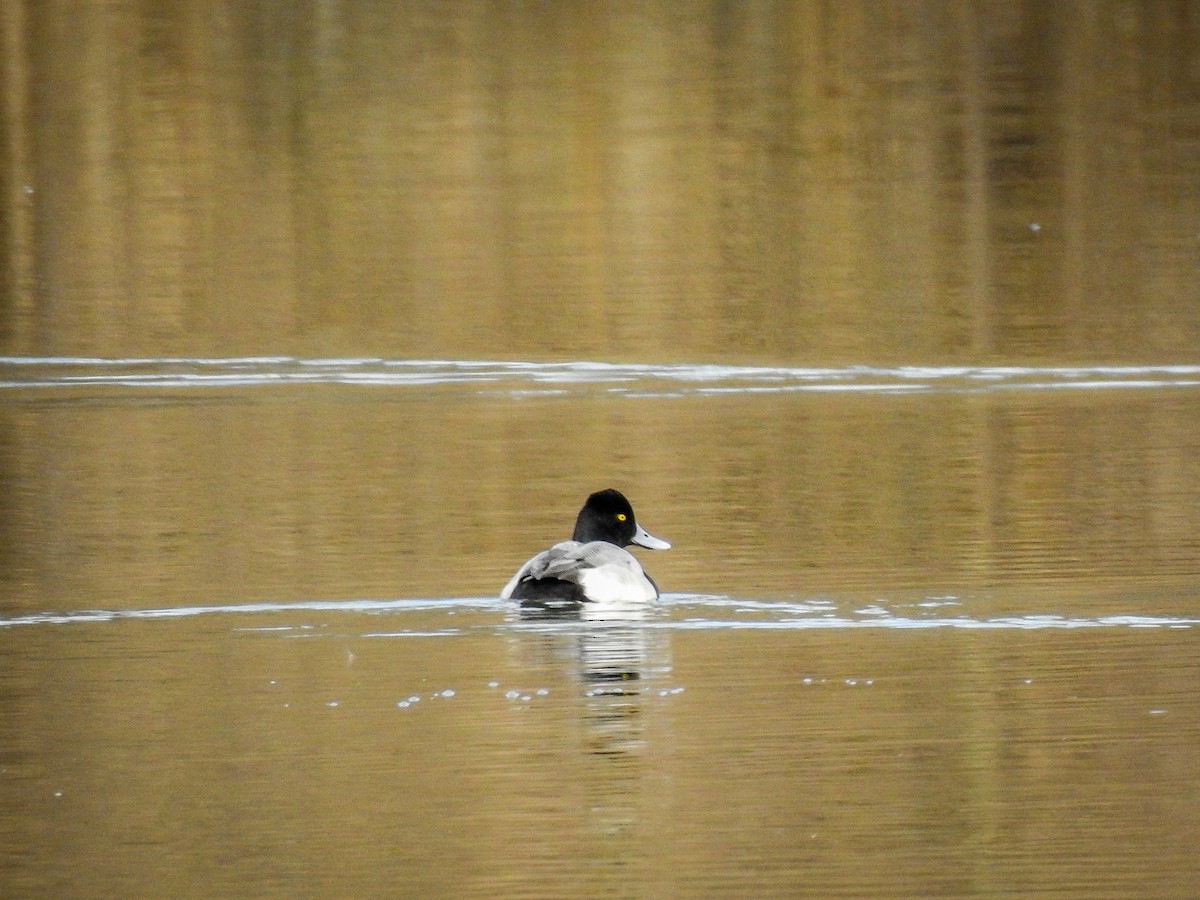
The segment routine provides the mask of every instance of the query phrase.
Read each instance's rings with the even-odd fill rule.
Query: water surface
[[[7,897],[319,896],[509,897],[1194,897],[1200,878],[1196,638],[1200,607],[1200,166],[1200,20],[1188,3],[813,3],[451,3],[14,1],[4,5],[0,204],[0,895]],[[629,494],[643,523],[675,548],[640,555],[665,592],[663,606],[639,619],[521,620],[494,598],[522,560],[568,533],[583,497],[610,485]]]
[[[1194,883],[1200,717],[1195,688],[1200,431],[1194,367],[810,369],[327,359],[141,360],[23,359],[2,363],[6,485],[3,645],[5,883],[11,895],[340,894],[479,896],[939,895],[1186,896]],[[661,608],[636,619],[523,619],[494,598],[516,564],[567,532],[585,492],[611,483],[628,491],[646,525],[674,542],[671,552],[640,554],[666,592]]]

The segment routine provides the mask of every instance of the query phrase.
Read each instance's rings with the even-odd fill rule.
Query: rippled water
[[[336,892],[348,882],[367,892],[558,896],[569,890],[623,894],[771,891],[892,896],[1033,892],[1050,883],[1067,896],[1186,895],[1194,869],[1195,777],[1194,620],[1135,615],[1108,621],[1034,616],[990,624],[942,601],[843,610],[831,601],[779,604],[710,597],[668,596],[663,612],[642,623],[523,622],[484,600],[382,601],[101,612],[9,620],[0,634],[9,664],[5,693],[16,702],[8,763],[9,886],[81,894],[195,888],[220,895]]]
[[[124,359],[20,358],[0,359],[0,370],[14,377],[0,382],[0,389],[63,388],[73,386],[125,387],[242,386],[290,384],[335,384],[404,387],[428,385],[474,384],[511,393],[565,393],[571,388],[595,388],[634,396],[805,391],[919,392],[936,391],[980,392],[1006,390],[1200,387],[1200,365],[1053,367],[1001,366],[925,366],[816,368],[712,365],[647,365],[582,362],[545,363],[489,361],[298,359],[283,357],[235,359]],[[509,386],[513,382],[530,385],[525,389]]]
[[[1196,18],[1183,3],[434,3],[62,3],[6,3],[0,332],[0,897],[918,897],[1193,898],[1199,879],[1200,409]],[[568,532],[585,495],[611,485],[630,495],[642,523],[674,549],[639,555],[666,593],[640,615],[522,616],[495,598],[518,564]]]
[[[611,616],[601,611],[546,616],[546,622],[637,622],[639,627],[700,628],[836,629],[867,628],[925,629],[932,628],[992,629],[1163,628],[1185,629],[1200,624],[1200,619],[1132,614],[1077,618],[1053,614],[980,618],[961,614],[962,601],[939,597],[897,605],[879,601],[857,609],[842,611],[830,600],[818,600],[802,603],[774,602],[669,594],[660,599],[660,608],[642,615],[623,610]],[[451,617],[460,611],[487,609],[516,615],[510,605],[490,598],[318,601],[295,603],[255,603],[220,606],[195,606],[154,609],[105,609],[37,613],[0,619],[0,627],[82,624],[128,619],[147,620],[219,615],[331,612],[350,614],[417,613],[444,611]],[[434,633],[416,633],[420,636],[458,635],[464,631],[453,623]],[[540,622],[538,613],[524,611],[517,616],[527,622]],[[413,633],[401,631],[392,633],[367,633],[363,637],[390,637]],[[674,620],[668,623],[655,621],[664,610],[674,612]],[[266,630],[289,631],[293,626],[279,625]],[[307,626],[297,626],[296,631],[303,632]]]
[[[1196,514],[1200,509],[1200,366],[819,368],[259,358],[188,360],[9,359],[0,362],[4,515],[0,693],[5,705],[0,772],[3,883],[9,896],[252,895],[566,896],[1187,896],[1196,882],[1200,722],[1195,663],[1200,621]],[[673,540],[671,552],[640,554],[665,591],[661,606],[639,617],[524,618],[495,598],[517,563],[566,532],[586,491],[611,484],[625,488],[648,528]]]

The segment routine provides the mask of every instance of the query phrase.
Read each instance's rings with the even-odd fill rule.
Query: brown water
[[[1048,2],[780,3],[558,3],[328,2],[310,6],[270,3],[13,2],[7,17],[4,259],[0,338],[13,354],[123,357],[289,355],[712,362],[774,361],[787,364],[1194,361],[1200,335],[1197,223],[1200,17],[1190,3]]]
[[[65,3],[4,5],[0,179],[0,895],[7,897],[220,896],[675,897],[1195,897],[1200,836],[1200,206],[1200,17],[1191,3],[402,3]],[[637,552],[664,590],[662,605],[635,619],[524,620],[494,598],[517,565],[568,531],[588,491],[620,487],[670,552]]]
[[[3,876],[10,895],[560,895],[1063,896],[1186,896],[1194,885],[1200,809],[1196,510],[1200,509],[1200,368],[1147,372],[763,370],[272,362],[190,364],[21,364],[5,392],[7,530],[4,591]],[[647,526],[675,542],[671,552],[640,554],[666,592],[662,608],[639,621],[523,622],[493,598],[512,570],[533,551],[567,533],[584,493],[612,483],[628,490]]]

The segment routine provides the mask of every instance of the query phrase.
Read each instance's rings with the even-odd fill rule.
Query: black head
[[[572,539],[580,542],[605,541],[623,548],[631,544],[653,549],[668,549],[670,544],[651,535],[638,525],[629,501],[618,490],[606,489],[590,495],[577,518]]]

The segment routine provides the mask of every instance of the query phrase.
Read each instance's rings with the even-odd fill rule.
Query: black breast
[[[587,599],[582,588],[579,584],[552,578],[544,579],[526,579],[520,582],[512,592],[511,599],[522,601],[521,606],[538,606],[551,605],[560,606],[567,603],[582,605]]]

